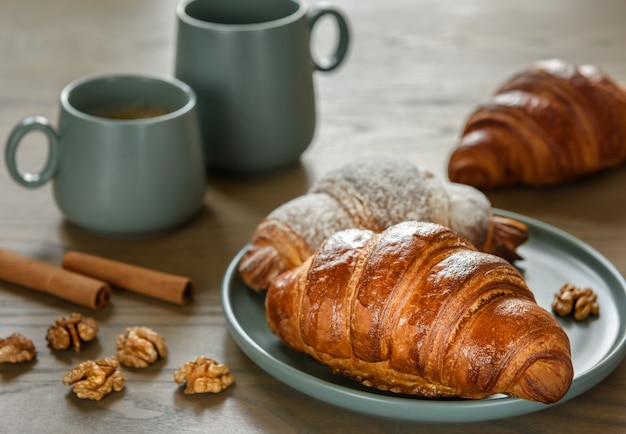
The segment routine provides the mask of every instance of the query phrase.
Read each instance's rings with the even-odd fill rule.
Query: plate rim
[[[531,413],[559,405],[585,392],[602,381],[619,365],[626,355],[626,330],[616,337],[612,347],[596,365],[580,374],[576,375],[568,393],[558,402],[551,404],[544,404],[513,397],[506,397],[495,399],[465,400],[412,399],[404,396],[391,396],[355,389],[339,384],[332,383],[303,371],[276,358],[251,337],[240,323],[230,302],[231,289],[233,280],[239,279],[237,267],[249,244],[245,244],[229,263],[223,278],[221,292],[221,300],[228,328],[232,337],[240,348],[250,359],[267,373],[288,386],[318,400],[360,413],[394,419],[418,422],[461,423],[494,420]],[[515,219],[526,224],[532,229],[541,230],[574,245],[599,263],[619,284],[626,297],[626,281],[617,268],[606,257],[593,247],[563,230],[534,218],[497,208],[492,209],[494,215]],[[485,408],[492,410],[487,417],[478,410]],[[378,405],[363,408],[359,404],[369,403]],[[450,412],[455,414],[451,417]]]

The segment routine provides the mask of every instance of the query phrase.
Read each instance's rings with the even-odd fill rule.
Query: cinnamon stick
[[[109,285],[102,281],[75,273],[42,261],[24,256],[4,249],[0,249],[0,279],[61,298],[68,301],[93,309],[99,309],[109,302],[111,294],[111,289]]]
[[[62,266],[67,269],[88,276],[105,281],[111,285],[162,300],[181,305],[187,304],[191,301],[194,289],[193,282],[189,278],[150,269],[81,252],[69,251],[63,257]]]

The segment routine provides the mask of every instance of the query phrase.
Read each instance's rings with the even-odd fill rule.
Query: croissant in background
[[[565,395],[572,382],[573,370],[568,337],[552,315],[538,305],[517,269],[500,257],[480,252],[459,235],[437,224],[418,222],[403,222],[377,234],[370,231],[354,229],[335,233],[301,266],[274,279],[266,294],[266,318],[271,330],[292,349],[305,353],[329,367],[332,372],[383,390],[429,397],[481,398],[500,393],[544,403],[554,403]]]
[[[517,74],[499,88],[490,102],[479,107],[467,120],[460,144],[451,154],[448,166],[448,174],[451,181],[470,185],[480,189],[489,189],[522,185],[544,186],[569,182],[582,176],[620,165],[626,160],[626,92],[595,66],[577,66],[558,59],[536,63],[527,70]]]
[[[527,227],[523,223],[492,215],[491,204],[483,193],[470,186],[445,182],[426,171],[403,159],[383,156],[361,158],[328,173],[313,184],[307,193],[280,206],[260,222],[240,263],[239,272],[246,285],[256,290],[266,290],[273,278],[285,271],[297,267],[317,249],[328,236],[337,231],[352,228],[360,228],[379,232],[392,225],[406,220],[427,221],[447,226],[461,234],[481,250],[499,255],[510,260],[519,259],[516,248],[527,239]]]

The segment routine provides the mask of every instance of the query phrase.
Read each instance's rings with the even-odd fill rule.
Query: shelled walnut
[[[119,335],[116,343],[117,357],[122,365],[135,368],[144,368],[155,362],[160,358],[166,358],[168,351],[164,338],[153,330],[147,327],[131,327],[126,329],[124,335]]]
[[[29,361],[35,358],[37,353],[34,343],[29,339],[18,333],[14,333],[6,338],[0,338],[0,362],[19,363]]]
[[[189,361],[178,369],[174,374],[174,381],[178,384],[182,384],[186,382],[186,386],[184,393],[189,394],[213,392],[217,393],[229,387],[235,380],[229,369],[226,365],[219,363],[212,359],[200,356],[194,361]]]
[[[590,315],[599,315],[599,306],[597,302],[597,296],[591,288],[579,288],[570,283],[565,283],[556,294],[552,304],[552,308],[555,313],[560,316],[566,316],[572,313],[574,318],[579,321],[585,320]]]
[[[55,321],[55,325],[49,327],[46,336],[46,340],[54,349],[61,350],[69,348],[71,346],[74,351],[81,351],[83,343],[93,340],[98,334],[99,328],[95,320],[90,317],[84,317],[78,313],[71,313],[68,318],[62,317],[58,317]]]
[[[126,380],[122,372],[118,371],[119,363],[116,357],[108,357],[93,361],[89,360],[81,363],[75,367],[72,371],[66,373],[62,379],[63,384],[67,386],[73,385],[73,391],[80,399],[89,399],[98,401],[108,394],[112,391],[119,391],[123,390]]]

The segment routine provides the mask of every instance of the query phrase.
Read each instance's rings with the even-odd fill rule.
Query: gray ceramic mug
[[[197,92],[199,114],[208,170],[245,173],[275,169],[297,161],[312,140],[315,131],[316,115],[313,75],[314,70],[329,71],[337,67],[345,57],[349,43],[349,31],[346,18],[338,9],[326,3],[310,8],[301,0],[182,0],[177,6],[178,26],[175,67],[175,76],[189,84]],[[335,49],[328,57],[317,59],[310,46],[310,34],[317,22],[324,16],[332,17],[337,23],[337,38]]]
[[[206,182],[203,151],[197,118],[195,93],[189,86],[175,78],[137,75],[107,75],[80,79],[69,84],[61,91],[59,123],[57,130],[42,116],[25,117],[11,132],[5,148],[5,160],[10,174],[16,182],[26,187],[35,188],[52,180],[54,196],[58,206],[68,220],[88,230],[111,236],[143,236],[175,227],[193,216],[202,207]],[[18,168],[17,153],[24,136],[37,130],[47,136],[49,148],[47,160],[39,172],[24,173]]]

